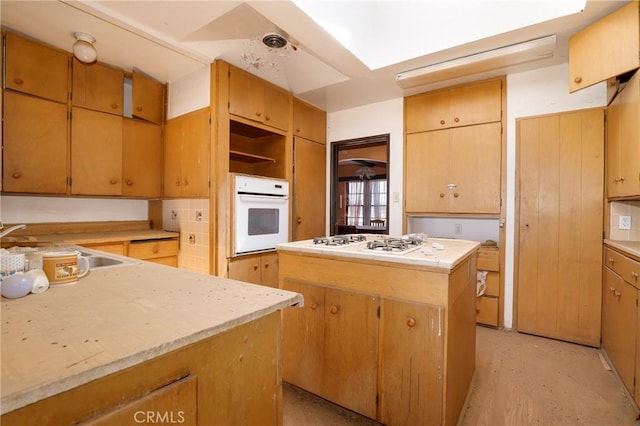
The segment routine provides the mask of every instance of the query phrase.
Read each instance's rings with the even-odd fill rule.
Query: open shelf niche
[[[239,122],[230,120],[229,171],[232,172],[278,178],[286,178],[285,161],[285,148],[286,140],[285,136]]]

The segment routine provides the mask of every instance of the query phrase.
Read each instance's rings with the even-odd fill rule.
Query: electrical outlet
[[[196,211],[196,221],[202,221],[202,212],[200,211]]]
[[[190,244],[194,244],[196,243],[196,239],[195,234],[189,234],[188,239]]]
[[[458,235],[462,234],[462,224],[455,224],[454,231],[455,234]]]
[[[174,210],[172,210],[171,213],[171,220],[176,220],[177,218],[177,212]]]
[[[631,228],[631,216],[625,216],[621,215],[619,218],[619,224],[618,228],[621,230],[630,230]]]

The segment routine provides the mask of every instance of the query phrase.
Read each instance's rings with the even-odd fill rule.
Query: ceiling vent
[[[287,40],[279,34],[275,33],[269,33],[264,36],[262,40],[263,44],[270,48],[277,49],[284,48],[287,44]]]

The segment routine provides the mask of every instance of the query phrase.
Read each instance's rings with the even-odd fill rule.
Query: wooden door
[[[287,131],[289,129],[291,113],[290,108],[291,102],[290,97],[290,93],[285,90],[266,84],[264,85],[264,123],[279,129]]]
[[[499,214],[501,207],[500,203],[501,193],[502,149],[501,122],[496,122],[451,129],[450,152],[450,170],[449,175],[451,182],[457,186],[447,192],[449,199],[449,211],[453,213],[488,213]]]
[[[275,288],[279,288],[278,278],[279,280],[278,270],[279,272],[278,263],[278,255],[277,251],[272,253],[266,253],[261,255],[261,284],[267,286]]]
[[[122,154],[123,118],[115,115],[74,107],[72,110],[71,157],[72,194],[81,195],[122,195]]]
[[[261,262],[260,255],[253,255],[249,256],[242,256],[232,259],[228,264],[228,278],[241,281],[257,284],[261,284]]]
[[[96,63],[89,65],[84,64],[75,59],[73,60],[73,93],[72,102],[74,106],[78,106],[118,115],[122,115],[123,111],[123,94],[124,72],[100,63]]]
[[[162,161],[162,151],[161,126],[155,124],[132,119],[124,119],[123,128],[123,196],[154,198],[160,197]]]
[[[67,103],[69,88],[68,78],[69,74],[69,54],[64,52],[21,37],[7,31],[5,42],[5,82],[6,88],[14,90],[63,103]]]
[[[300,137],[320,143],[325,144],[326,142],[326,112],[305,103],[299,99],[293,98],[293,126],[294,136]]]
[[[450,119],[450,90],[442,90],[413,96],[405,98],[406,133],[410,133],[442,129],[450,127],[454,124]]]
[[[325,300],[324,309],[325,323],[322,386],[319,395],[331,401],[371,418],[376,418],[376,408],[378,353],[378,323],[377,310],[379,302],[377,297],[331,288],[325,288]]]
[[[406,135],[405,170],[405,212],[448,212],[449,204],[447,185],[449,181],[449,145],[450,135],[449,130],[440,130]]]
[[[263,122],[264,88],[263,84],[258,78],[243,70],[230,66],[229,91],[229,113],[259,122]]]
[[[625,385],[630,390],[634,390],[634,381],[636,358],[636,331],[637,309],[636,304],[637,290],[608,268],[605,268],[603,285],[602,289],[603,299],[602,340],[602,347],[605,351],[614,365],[618,374]]]
[[[291,216],[293,233],[291,237],[293,241],[309,239],[325,235],[325,228],[326,212],[325,203],[326,183],[326,146],[300,137],[295,137],[294,142],[293,212]]]
[[[7,90],[4,94],[3,157],[3,191],[8,192],[40,193],[45,194],[67,194],[68,180],[67,105],[16,93]]]
[[[636,196],[640,195],[640,83],[640,72],[636,72],[619,95],[620,99],[620,122],[619,120],[621,145],[620,176],[625,179],[621,182],[621,196]]]
[[[607,195],[609,198],[620,197],[623,193],[622,183],[620,179],[622,167],[621,165],[622,159],[622,139],[620,131],[621,121],[621,97],[619,94],[610,104],[607,109],[607,120],[606,124],[607,140]]]
[[[132,116],[140,118],[158,124],[162,124],[164,113],[164,85],[145,76],[136,72],[132,72]]]
[[[444,315],[444,307],[391,299],[381,299],[381,366],[380,421],[385,424],[394,425],[441,425],[443,416],[444,356],[444,337],[440,331]]]
[[[502,115],[502,80],[491,80],[489,81],[467,85],[451,89],[451,114],[452,126],[462,126],[501,121]]]
[[[517,312],[517,327],[518,331],[594,346],[600,345],[602,254],[604,139],[603,109],[592,109],[517,120],[518,185]]]

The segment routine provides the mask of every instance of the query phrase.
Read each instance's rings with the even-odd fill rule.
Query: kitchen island
[[[280,288],[304,294],[305,306],[298,310],[286,310],[283,314],[283,380],[368,417],[389,425],[453,425],[457,423],[475,370],[476,276],[476,253],[480,243],[461,240],[427,239],[407,248],[371,246],[370,241],[387,238],[368,234],[365,239],[335,244],[307,240],[278,245]]]
[[[43,294],[32,294],[20,299],[2,299],[2,358],[1,421],[2,425],[69,424],[86,421],[92,424],[113,424],[168,423],[213,425],[246,424],[282,424],[282,404],[280,340],[280,310],[303,302],[299,294],[196,273],[116,255],[108,257],[123,261],[120,265],[96,268],[74,285],[51,288]],[[82,248],[83,252],[95,255],[102,253]]]

